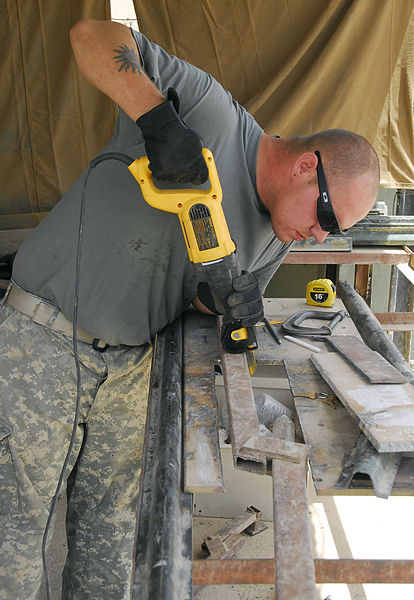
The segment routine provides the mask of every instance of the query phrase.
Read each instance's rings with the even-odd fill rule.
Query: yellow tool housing
[[[148,167],[149,161],[147,157],[143,157],[133,162],[128,168],[140,185],[145,201],[152,207],[177,214],[182,228],[189,256],[190,261],[194,263],[204,263],[217,260],[233,253],[236,248],[229,232],[221,204],[222,200],[222,191],[213,156],[210,150],[204,148],[202,152],[208,168],[210,184],[210,190],[188,189],[161,190],[154,185],[151,172]]]
[[[306,301],[307,305],[332,307],[334,301],[336,297],[336,287],[330,279],[324,278],[326,279],[317,279],[309,282],[306,287]]]

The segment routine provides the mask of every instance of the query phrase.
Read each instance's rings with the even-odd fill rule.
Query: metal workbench
[[[214,316],[210,317],[190,311],[158,335],[155,347],[147,424],[146,449],[141,485],[141,503],[139,508],[133,589],[133,600],[186,600],[192,598],[192,585],[256,583],[275,583],[275,560],[192,560],[192,494],[200,483],[193,480],[195,455],[194,448],[194,430],[209,444],[217,459],[218,445],[213,439],[217,425],[214,394],[215,365],[222,364]],[[312,559],[316,583],[414,583],[414,561],[389,560]],[[351,318],[339,325],[344,333],[357,332],[368,345],[382,354],[409,377],[413,378],[412,373],[403,358],[378,324],[372,324],[373,314],[346,283],[340,293]],[[259,349],[256,353],[257,364],[280,364],[287,359],[308,359],[308,351],[292,345],[276,346],[261,328],[258,332]],[[273,300],[269,299],[265,303],[265,311],[270,317],[287,315],[297,309],[292,299]],[[414,488],[414,470],[410,461],[396,476],[396,486],[410,494]],[[208,474],[206,485],[212,493],[220,488],[220,461],[215,459],[216,471]],[[306,597],[292,595],[292,582],[276,594],[278,599]],[[327,474],[328,487],[324,491],[319,485],[319,493],[335,493],[333,489],[329,491],[331,472]],[[272,450],[270,455],[276,459],[278,455]],[[304,560],[303,552],[298,561]],[[287,553],[298,550],[286,549]]]

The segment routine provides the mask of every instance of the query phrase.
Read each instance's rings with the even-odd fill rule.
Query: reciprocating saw
[[[154,185],[147,156],[133,162],[128,168],[140,185],[144,199],[151,207],[177,214],[181,225],[190,261],[200,269],[204,280],[208,283],[217,309],[224,315],[221,339],[224,350],[228,352],[239,353],[255,349],[258,345],[253,327],[243,327],[240,321],[231,320],[226,314],[229,310],[225,300],[234,291],[232,285],[233,279],[242,273],[235,251],[235,245],[230,235],[222,207],[222,191],[213,156],[210,150],[204,148],[202,152],[209,171],[210,190],[190,189],[161,190]]]

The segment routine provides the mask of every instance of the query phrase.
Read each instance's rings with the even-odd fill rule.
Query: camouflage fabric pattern
[[[136,347],[118,346],[101,353],[84,343],[79,343],[82,388],[79,423],[73,450],[66,474],[68,499],[67,528],[69,552],[64,571],[63,598],[74,600],[110,599],[122,600],[130,597],[131,569],[142,450],[146,417],[149,378],[152,352],[149,345]],[[42,579],[41,544],[50,506],[69,444],[73,424],[76,394],[76,371],[71,339],[34,323],[26,316],[3,304],[0,310],[0,600],[37,599]]]

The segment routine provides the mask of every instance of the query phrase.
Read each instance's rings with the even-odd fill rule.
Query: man
[[[64,598],[103,598],[117,600],[129,597],[134,531],[152,340],[155,334],[182,313],[191,302],[203,311],[215,310],[214,301],[189,260],[177,216],[148,206],[118,153],[134,159],[147,154],[155,178],[186,186],[202,184],[208,174],[200,152],[203,145],[213,152],[223,190],[223,206],[244,275],[233,281],[234,292],[228,300],[228,313],[251,325],[261,318],[261,294],[294,240],[313,237],[321,243],[330,232],[346,229],[363,217],[375,201],[378,188],[378,162],[374,151],[362,137],[339,129],[290,140],[268,136],[211,76],[168,54],[140,34],[113,22],[82,21],[73,28],[71,37],[76,63],[86,78],[121,106],[115,134],[92,169],[84,174],[20,248],[15,260],[12,285],[1,311],[0,362],[2,457],[0,476],[3,518],[0,566],[2,599],[35,598],[41,582],[40,548],[60,473],[68,489],[68,558],[64,573]],[[80,404],[71,451],[69,451],[76,401]],[[76,329],[77,343],[72,344],[72,323]]]

